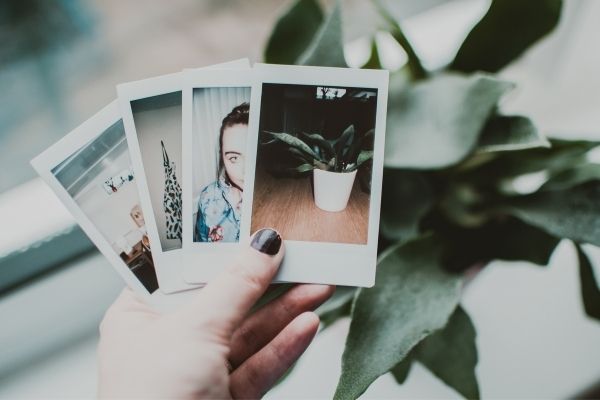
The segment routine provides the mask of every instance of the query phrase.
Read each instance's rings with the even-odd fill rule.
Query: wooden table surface
[[[345,210],[338,212],[330,212],[319,209],[314,203],[311,180],[312,175],[300,179],[284,178],[275,178],[266,172],[257,170],[255,182],[251,228],[252,232],[265,227],[270,227],[279,231],[286,240],[310,241],[340,243],[367,244],[369,201],[369,194],[362,192],[357,178],[348,203]]]

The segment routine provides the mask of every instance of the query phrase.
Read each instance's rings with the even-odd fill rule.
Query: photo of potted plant
[[[317,207],[325,211],[336,212],[344,210],[347,206],[358,170],[361,166],[372,159],[373,155],[372,147],[373,137],[373,128],[361,135],[356,132],[354,125],[350,123],[336,139],[327,139],[319,133],[301,133],[297,136],[288,133],[264,131],[271,139],[270,143],[277,141],[285,144],[290,154],[299,164],[291,169],[302,175],[312,170],[313,178],[314,202]]]

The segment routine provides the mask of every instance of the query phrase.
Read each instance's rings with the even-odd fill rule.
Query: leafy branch
[[[480,397],[475,371],[478,357],[475,342],[475,328],[460,303],[464,272],[476,265],[481,267],[494,260],[523,261],[545,266],[560,240],[568,239],[576,243],[584,309],[591,318],[600,319],[600,293],[590,260],[581,244],[600,245],[600,165],[591,163],[587,156],[600,142],[546,138],[525,115],[502,115],[498,103],[515,85],[491,75],[509,64],[557,26],[562,4],[561,0],[516,1],[493,0],[488,11],[467,36],[454,59],[441,71],[426,71],[402,29],[380,0],[371,3],[386,23],[386,29],[406,51],[412,80],[398,79],[390,85],[387,124],[377,279],[374,288],[342,288],[339,295],[319,310],[327,327],[340,317],[352,317],[342,362],[342,372],[334,398],[358,398],[377,377],[389,372],[402,384],[416,360],[466,398]],[[337,1],[326,17],[316,0],[298,0],[280,18],[266,48],[295,49],[281,57],[271,50],[264,54],[266,61],[344,67],[341,2]],[[290,145],[290,149],[312,169],[316,163],[339,168],[335,145],[319,136],[305,134],[295,137],[305,145]],[[518,181],[534,175],[542,180],[526,193],[516,189]],[[377,46],[373,43],[366,68],[381,68]],[[290,35],[279,35],[285,20],[286,32],[296,32],[297,41]],[[401,72],[391,74],[391,83]]]

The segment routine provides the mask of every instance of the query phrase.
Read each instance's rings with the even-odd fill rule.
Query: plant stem
[[[381,4],[380,0],[372,0],[380,14],[391,27],[390,33],[405,51],[408,58],[408,66],[412,75],[415,80],[422,79],[427,77],[427,72],[424,68],[419,58],[401,28],[399,24],[391,15],[385,7]]]

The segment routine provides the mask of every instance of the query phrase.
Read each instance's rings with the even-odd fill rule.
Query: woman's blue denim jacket
[[[201,242],[239,242],[241,214],[241,210],[238,210],[232,196],[235,189],[232,185],[225,181],[224,177],[220,177],[218,180],[206,186],[200,193],[196,223],[196,231],[195,240]]]

